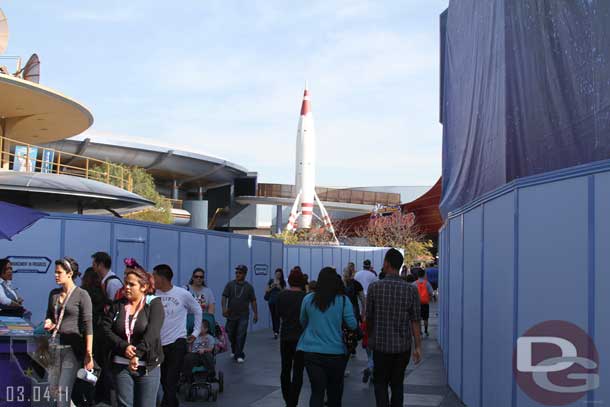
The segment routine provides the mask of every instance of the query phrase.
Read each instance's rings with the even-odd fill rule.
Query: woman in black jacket
[[[156,398],[160,380],[160,365],[163,360],[163,354],[160,338],[160,333],[164,318],[164,311],[161,300],[151,295],[154,291],[152,276],[140,268],[128,268],[125,272],[125,282],[124,297],[113,304],[109,313],[104,317],[103,324],[104,333],[111,350],[111,372],[116,384],[118,405],[122,407],[147,407],[156,405]]]
[[[274,338],[277,339],[279,334],[280,326],[280,320],[279,311],[277,305],[277,299],[280,292],[285,289],[286,285],[283,272],[281,268],[276,269],[274,278],[269,280],[266,290],[265,295],[265,299],[268,303],[269,308],[272,319],[273,330],[274,334]]]

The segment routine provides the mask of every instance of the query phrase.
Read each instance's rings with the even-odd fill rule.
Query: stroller
[[[192,370],[193,376],[193,380],[189,381],[185,379],[184,383],[187,387],[186,396],[186,401],[195,401],[199,399],[204,399],[208,401],[216,401],[219,393],[224,392],[224,373],[217,369],[215,376],[211,377],[207,369],[203,366],[195,366]],[[203,320],[208,322],[210,329],[209,335],[213,335],[217,342],[214,348],[213,354],[214,358],[214,365],[217,354],[226,351],[226,335],[220,326],[216,322],[213,314],[203,313]],[[190,314],[187,323],[187,332],[192,332],[194,324],[194,322]]]

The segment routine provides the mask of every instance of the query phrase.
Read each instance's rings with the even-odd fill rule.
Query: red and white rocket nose
[[[309,94],[308,90],[306,85],[305,87],[301,110],[301,116],[304,116],[311,112],[311,108]]]

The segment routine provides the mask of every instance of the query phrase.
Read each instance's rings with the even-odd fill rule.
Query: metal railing
[[[378,192],[367,191],[351,189],[339,189],[316,187],[315,189],[321,201],[371,205],[396,205],[400,204],[400,194],[396,193]],[[257,196],[262,197],[289,198],[296,198],[297,191],[295,185],[279,184],[271,184],[259,183],[258,186]]]
[[[5,137],[0,136],[0,168],[23,172],[37,172],[70,175],[103,182],[131,191],[133,190],[133,182],[131,174],[125,172],[124,167],[104,161],[45,147],[41,147]],[[20,166],[15,170],[16,162]],[[18,154],[17,147],[21,147]]]

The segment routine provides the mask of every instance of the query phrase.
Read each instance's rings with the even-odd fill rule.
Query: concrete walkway
[[[280,359],[279,342],[273,339],[271,332],[267,330],[248,335],[246,347],[247,361],[241,365],[235,364],[227,353],[218,356],[217,367],[225,373],[225,390],[216,403],[183,403],[184,406],[199,406],[203,404],[212,404],[235,407],[284,407],[279,381],[280,369]],[[409,364],[407,374],[405,389],[405,406],[414,407],[463,407],[463,405],[447,385],[440,349],[435,339],[438,325],[437,306],[431,305],[430,338],[423,337],[423,361],[417,365]],[[375,406],[373,387],[371,384],[363,384],[361,372],[366,367],[366,353],[359,347],[357,356],[349,361],[348,368],[350,375],[345,380],[345,388],[343,396],[343,405],[353,407]],[[306,371],[299,406],[308,406],[310,390]]]

